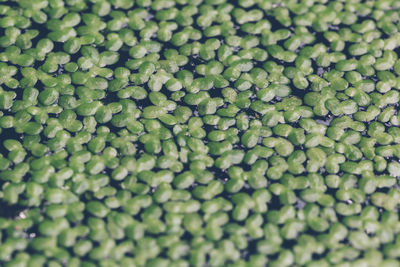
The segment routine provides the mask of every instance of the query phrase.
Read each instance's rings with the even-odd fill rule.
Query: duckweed
[[[400,44],[400,2],[396,0],[345,1],[341,0],[240,0],[236,1],[218,0],[32,0],[0,1],[0,266],[236,266],[308,266],[400,266],[399,242],[400,166],[400,62],[398,55]]]

